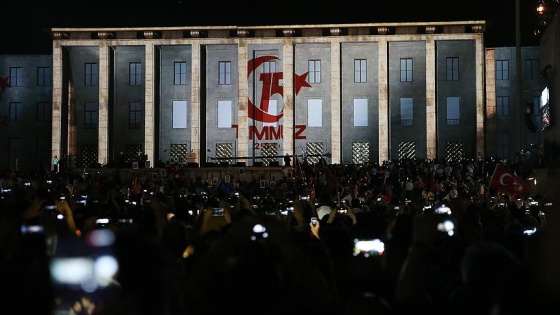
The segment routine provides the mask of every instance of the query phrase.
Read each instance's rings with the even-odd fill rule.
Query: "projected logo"
[[[276,113],[269,112],[270,108],[270,98],[277,94],[283,96],[283,87],[282,83],[283,77],[283,72],[268,72],[264,73],[261,73],[258,79],[262,84],[261,94],[260,95],[261,99],[259,104],[257,107],[249,97],[248,103],[248,117],[257,121],[265,123],[272,123],[277,122],[283,117],[283,109]],[[279,60],[279,58],[274,56],[262,56],[248,61],[248,78],[251,78],[252,73],[266,62],[274,60]],[[301,75],[295,74],[294,80],[295,92],[296,96],[298,94],[302,87],[312,87],[307,81],[308,72]]]

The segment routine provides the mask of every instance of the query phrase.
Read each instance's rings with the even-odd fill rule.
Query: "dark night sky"
[[[312,1],[302,2],[306,7],[299,7],[302,3],[263,1],[228,1],[236,5],[219,3],[224,1],[207,1],[194,2],[186,0],[45,0],[39,5],[16,0],[16,3],[0,5],[3,19],[3,26],[0,31],[1,41],[0,54],[50,54],[52,45],[49,29],[53,27],[102,27],[183,26],[240,25],[325,24],[351,23],[418,22],[472,20],[484,20],[488,22],[485,38],[486,47],[515,46],[515,0],[402,0],[398,1],[382,0],[362,2],[342,0],[339,6],[334,5],[329,1]],[[539,45],[538,37],[532,35],[537,23],[536,0],[521,0],[521,37],[523,46]]]

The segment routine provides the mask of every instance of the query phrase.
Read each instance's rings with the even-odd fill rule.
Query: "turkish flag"
[[[512,193],[516,195],[521,195],[526,193],[527,189],[527,185],[523,179],[515,174],[512,170],[500,163],[498,163],[495,168],[490,180],[489,187],[490,189],[494,189],[498,191]]]

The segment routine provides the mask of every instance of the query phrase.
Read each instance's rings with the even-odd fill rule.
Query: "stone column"
[[[294,81],[294,44],[290,41],[285,41],[283,45],[283,54],[282,58],[283,70],[283,116],[283,152],[278,152],[278,154],[283,155],[287,154],[291,155],[295,153],[294,149],[294,91],[293,87]]]
[[[144,105],[145,117],[144,148],[144,152],[147,156],[147,160],[150,161],[153,166],[154,157],[155,129],[154,95],[155,83],[154,81],[155,77],[154,73],[155,65],[155,59],[154,61],[155,54],[154,50],[156,45],[149,43],[145,45],[145,96]]]
[[[379,67],[378,72],[378,93],[379,135],[379,161],[380,165],[384,161],[389,160],[389,148],[390,146],[389,129],[388,103],[389,99],[388,74],[388,58],[387,49],[388,44],[387,39],[385,37],[378,39],[378,63]]]
[[[200,157],[202,156],[202,152],[200,152],[200,130],[202,126],[206,126],[205,122],[201,125],[200,116],[201,106],[200,95],[201,91],[200,72],[206,70],[201,63],[200,57],[201,55],[201,47],[200,42],[196,41],[196,42],[191,43],[192,54],[191,55],[191,105],[190,103],[191,113],[190,115],[191,119],[191,132],[190,147],[192,152],[196,153],[197,161],[201,166],[203,161],[200,161]]]
[[[245,157],[249,155],[248,140],[248,67],[248,54],[247,41],[240,39],[238,49],[238,80],[239,84],[238,91],[238,119],[237,156]],[[242,160],[238,160],[236,161],[242,162]]]
[[[436,57],[436,50],[435,39],[429,35],[426,41],[426,71],[425,75],[426,81],[426,139],[426,157],[429,159],[435,159],[437,156],[437,127],[436,104],[437,97],[436,90],[436,66],[437,62]]]
[[[341,53],[340,42],[337,40],[331,42],[331,96],[331,153],[331,164],[337,164],[341,163],[341,119],[341,71],[340,73]]]
[[[63,78],[63,55],[61,46],[55,41],[53,45],[53,77],[52,114],[52,137],[50,163],[52,171],[52,159],[55,155],[60,157],[61,156],[62,124],[61,110],[63,95],[62,96]]]
[[[98,98],[99,104],[98,140],[98,163],[103,164],[108,163],[109,147],[109,103],[110,84],[109,80],[111,63],[110,60],[111,56],[109,44],[101,42],[99,49],[99,94]]]

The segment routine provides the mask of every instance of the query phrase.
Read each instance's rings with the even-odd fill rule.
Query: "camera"
[[[309,195],[305,195],[305,196],[300,195],[299,197],[299,201],[300,200],[308,201],[310,198],[310,196]]]
[[[379,256],[383,255],[385,248],[385,244],[380,239],[377,238],[373,239],[354,239],[353,255],[355,256],[372,257]]]
[[[337,209],[337,213],[342,214],[346,214],[347,213],[347,209]]]
[[[317,217],[312,217],[310,221],[313,226],[317,225],[317,221],[318,221]]]

